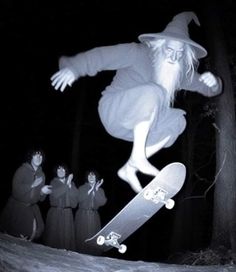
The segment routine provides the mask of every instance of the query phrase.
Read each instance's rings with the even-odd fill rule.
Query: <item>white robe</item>
[[[183,110],[169,107],[166,101],[165,89],[151,81],[153,71],[150,50],[147,46],[141,43],[127,43],[110,46],[99,47],[83,52],[71,57],[61,57],[59,64],[61,69],[67,67],[74,73],[76,78],[84,76],[94,76],[99,72],[106,70],[116,70],[116,73],[110,85],[106,87],[99,102],[98,110],[100,118],[104,126],[108,133],[117,138],[129,141],[133,141],[133,129],[136,124],[141,121],[148,120],[153,112],[155,112],[155,118],[147,139],[147,145],[153,145],[167,136],[171,136],[166,146],[167,147],[173,144],[177,138],[184,130],[186,126],[185,113]],[[206,96],[211,96],[216,95],[205,84],[201,83],[198,79],[200,75],[196,71],[191,82],[185,78],[181,84],[181,89],[198,92]]]

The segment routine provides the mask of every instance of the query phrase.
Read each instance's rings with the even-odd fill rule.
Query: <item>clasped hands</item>
[[[44,194],[51,194],[52,190],[52,186],[50,185],[44,185],[41,189],[41,193]],[[43,177],[39,176],[41,177],[36,177],[34,181],[31,186],[31,188],[34,188],[41,184],[43,181]]]
[[[94,195],[96,190],[97,192],[99,188],[103,183],[105,181],[102,179],[97,182],[95,182],[89,190],[88,192],[88,196],[92,191]]]
[[[70,189],[71,187],[71,183],[73,178],[73,174],[69,174],[68,178],[67,179],[67,184]]]

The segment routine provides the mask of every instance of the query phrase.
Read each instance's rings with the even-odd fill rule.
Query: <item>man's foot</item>
[[[147,161],[149,160],[142,160],[136,161],[130,158],[123,167],[118,170],[118,176],[122,179],[129,183],[129,184],[136,193],[138,193],[142,190],[142,186],[141,186],[139,181],[136,175],[136,172],[139,171],[144,174],[155,176],[159,173],[159,170],[153,166]]]
[[[127,182],[136,193],[139,193],[142,189],[142,187],[136,175],[137,169],[133,167],[133,166],[129,164],[129,160],[123,167],[119,169],[117,173],[120,178]]]
[[[159,172],[159,170],[150,163],[146,158],[144,159],[140,159],[136,160],[138,159],[131,157],[130,158],[126,164],[127,164],[132,167],[136,169],[136,171],[139,171],[144,174],[152,176],[156,176]]]

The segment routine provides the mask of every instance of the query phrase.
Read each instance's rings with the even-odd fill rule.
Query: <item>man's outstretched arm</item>
[[[223,87],[222,80],[217,76],[212,73],[207,71],[207,72],[200,74],[196,72],[195,73],[191,82],[192,83],[185,85],[184,83],[183,89],[190,91],[191,91],[197,92],[205,96],[210,97],[218,95],[222,93]]]
[[[214,96],[220,94],[222,91],[222,83],[221,79],[210,72],[204,72],[204,73],[200,75],[199,80],[201,82],[211,89],[212,93],[211,95],[208,94],[207,96]]]

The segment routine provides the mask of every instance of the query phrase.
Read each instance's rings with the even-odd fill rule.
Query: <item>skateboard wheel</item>
[[[169,199],[169,201],[168,199],[165,205],[166,208],[168,209],[172,209],[174,207],[175,203],[173,199]]]
[[[123,244],[122,244],[118,250],[119,252],[123,254],[124,253],[126,252],[127,248],[127,246]]]
[[[153,197],[153,191],[149,189],[147,189],[144,193],[144,198],[147,200],[151,200]]]
[[[105,237],[101,235],[97,237],[97,244],[99,245],[103,245],[105,242]]]

